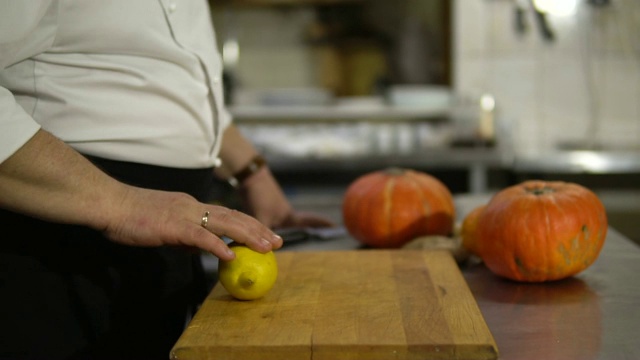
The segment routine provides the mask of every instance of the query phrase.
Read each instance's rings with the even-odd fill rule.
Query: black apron
[[[50,223],[6,211],[0,211],[0,359],[101,359],[168,359],[170,349],[177,340],[190,316],[209,291],[199,254],[186,249],[170,247],[154,248],[141,248],[119,245],[106,240],[99,232],[83,227]],[[188,193],[205,202],[214,181],[212,169],[177,169],[108,160],[90,157],[91,161],[114,177],[129,184],[148,188]]]

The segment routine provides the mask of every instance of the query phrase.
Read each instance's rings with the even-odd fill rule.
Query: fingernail
[[[266,239],[262,238],[261,240],[263,243],[264,244],[269,247],[273,246],[271,245],[273,244]]]
[[[283,244],[284,241],[283,240],[281,236],[275,235],[274,234],[273,239],[274,242],[272,246],[277,249],[278,248],[280,248]]]
[[[226,249],[225,251],[228,256],[232,259],[235,258],[235,253],[230,249]]]

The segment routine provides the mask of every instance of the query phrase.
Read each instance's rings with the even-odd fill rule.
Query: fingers
[[[215,235],[215,241],[211,245],[211,251],[222,259],[233,258],[233,254],[228,248],[221,238],[226,237],[236,242],[246,245],[255,250],[263,253],[280,248],[282,245],[282,238],[254,218],[241,212],[220,206],[210,205],[203,212],[200,226]]]
[[[224,241],[219,237],[205,229],[201,227],[202,228],[197,229],[198,235],[193,236],[194,242],[193,246],[197,247],[204,251],[208,252],[219,258],[220,260],[227,261],[233,260],[235,256],[234,252],[230,250]]]
[[[282,239],[253,217],[238,211],[221,206],[201,203],[187,194],[129,187],[128,191],[121,201],[116,201],[117,207],[105,213],[110,216],[106,226],[100,229],[112,241],[129,246],[155,247],[165,245],[195,247],[213,254],[223,260],[231,260],[235,256],[223,240],[224,236],[238,243],[245,244],[256,251],[264,253],[282,247]]]

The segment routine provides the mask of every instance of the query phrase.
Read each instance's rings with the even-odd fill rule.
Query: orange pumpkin
[[[463,220],[460,232],[460,236],[462,240],[462,247],[472,254],[479,256],[479,251],[477,248],[477,241],[476,237],[479,217],[481,213],[487,205],[482,205],[477,207],[467,214]]]
[[[431,175],[410,169],[391,168],[362,175],[350,184],[343,197],[343,220],[345,227],[354,238],[363,244],[377,248],[397,248],[417,237],[427,235],[448,235],[452,233],[455,214],[453,199],[450,191],[443,183]]]
[[[531,180],[503,189],[493,197],[479,215],[475,238],[477,251],[486,265],[493,273],[516,281],[537,282],[556,280],[572,276],[589,267],[597,258],[604,243],[607,231],[607,219],[605,209],[598,197],[589,189],[574,183]]]

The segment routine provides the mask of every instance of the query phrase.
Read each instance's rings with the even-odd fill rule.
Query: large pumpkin
[[[353,181],[346,190],[343,201],[343,221],[346,228],[353,237],[363,244],[377,248],[397,248],[417,237],[427,235],[448,235],[452,233],[455,215],[453,199],[450,190],[440,181],[431,175],[410,169],[391,168],[365,174]]]
[[[503,189],[493,197],[479,215],[476,227],[475,249],[490,270],[496,274],[516,281],[539,282],[561,279],[575,275],[590,266],[597,258],[604,243],[607,231],[607,221],[605,209],[598,197],[590,190],[577,184],[565,182],[552,182],[532,180]]]

